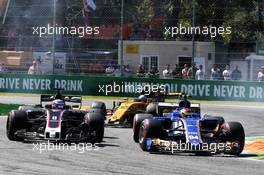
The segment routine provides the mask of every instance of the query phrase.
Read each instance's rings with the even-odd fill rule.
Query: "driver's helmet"
[[[65,107],[65,102],[63,100],[57,99],[55,100],[53,100],[52,105],[52,109],[64,109]]]
[[[184,108],[180,110],[180,116],[184,118],[185,117],[190,114],[190,108]]]
[[[183,95],[179,104],[179,107],[182,108],[190,108],[191,106],[191,104],[189,100],[188,99],[187,95]]]
[[[140,95],[138,99],[139,99],[140,102],[146,103],[147,101],[147,97],[144,95]]]

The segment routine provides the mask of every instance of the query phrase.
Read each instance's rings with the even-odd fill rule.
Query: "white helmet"
[[[53,100],[52,105],[52,109],[64,109],[65,107],[65,102],[63,100],[57,99],[55,100]]]
[[[140,102],[142,102],[146,103],[147,101],[147,97],[144,95],[140,95],[138,99],[139,99]]]

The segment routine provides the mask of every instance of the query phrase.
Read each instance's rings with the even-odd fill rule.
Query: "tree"
[[[145,0],[141,1],[136,7],[136,10],[137,18],[143,21],[145,21],[153,18],[155,14],[154,11],[154,4],[152,0]]]

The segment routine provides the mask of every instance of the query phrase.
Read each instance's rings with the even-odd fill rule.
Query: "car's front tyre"
[[[148,119],[150,119],[154,116],[151,114],[136,114],[133,119],[133,138],[136,143],[138,143],[139,139],[139,129],[141,124],[143,120]]]
[[[149,119],[145,119],[141,124],[139,130],[139,144],[142,150],[145,151],[155,151],[155,149],[152,144],[152,139],[155,138],[161,138],[162,134],[162,122],[158,120]]]
[[[228,131],[225,139],[227,143],[232,143],[231,148],[230,150],[226,150],[226,154],[234,155],[238,155],[243,151],[245,143],[245,134],[244,129],[241,123],[237,122],[228,122],[227,124],[229,129]]]
[[[25,111],[19,110],[11,110],[13,111],[9,112],[6,125],[6,134],[9,140],[16,141],[20,141],[24,139],[22,139],[17,137],[15,134],[18,130],[26,129],[27,121],[27,113]]]
[[[104,135],[104,116],[100,113],[87,113],[84,118],[84,123],[86,124],[87,130],[88,132],[96,134],[95,135],[93,140],[92,138],[92,143],[99,143],[103,141]]]

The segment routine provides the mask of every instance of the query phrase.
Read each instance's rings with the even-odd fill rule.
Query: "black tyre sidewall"
[[[157,110],[157,104],[155,103],[151,103],[147,105],[146,109],[146,113],[154,115],[158,115]]]
[[[104,118],[107,114],[106,110],[106,106],[104,102],[96,101],[97,102],[93,102],[92,105],[92,109],[89,110],[92,111],[94,110],[95,111],[100,111],[104,116]]]
[[[94,142],[97,143],[99,143],[103,141],[104,133],[104,116],[100,113],[87,113],[85,116],[85,117],[84,121],[88,128],[89,132],[94,132],[95,130],[95,138]]]
[[[15,134],[18,130],[25,129],[26,129],[27,119],[27,115],[25,111],[19,110],[12,110],[8,115],[6,127],[6,133],[9,140],[18,141],[24,140],[23,139],[16,137]]]
[[[227,152],[227,154],[238,155],[243,151],[245,143],[245,134],[243,126],[242,127],[241,123],[237,122],[228,122],[229,129],[230,129],[226,137],[226,141],[229,142],[233,142],[237,141],[239,143],[240,149],[236,152]]]
[[[150,114],[137,114],[134,116],[133,123],[133,138],[136,143],[138,143],[139,137],[139,130],[140,126],[143,121],[143,120],[147,119],[151,119],[153,116]]]
[[[147,149],[147,143],[146,145],[147,139],[148,138],[161,138],[162,122],[157,120],[150,119],[146,119],[141,123],[139,131],[139,144],[142,150],[145,151],[155,151],[155,148],[151,147],[150,149]]]

